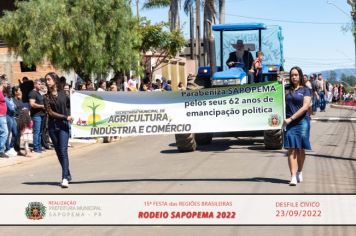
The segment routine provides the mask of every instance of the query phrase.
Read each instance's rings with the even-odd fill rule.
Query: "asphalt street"
[[[129,137],[110,144],[95,144],[77,149],[70,149],[70,164],[73,180],[68,189],[61,189],[58,184],[60,180],[60,166],[55,156],[50,156],[7,167],[0,168],[0,193],[163,193],[304,193],[356,193],[356,123],[337,121],[311,121],[311,141],[313,150],[307,153],[304,172],[304,182],[292,188],[288,184],[290,176],[287,163],[286,151],[282,150],[271,151],[264,149],[262,138],[236,138],[230,137],[216,138],[211,145],[201,147],[194,153],[178,153],[174,143],[174,135]],[[80,234],[93,235],[103,234],[108,235],[217,235],[277,235],[281,233],[291,235],[352,235],[356,228],[350,227],[205,227],[198,226],[189,227],[68,227],[16,227],[16,235],[34,234],[49,235],[76,235]],[[318,113],[316,117],[356,117],[356,111],[329,108],[326,113]],[[8,235],[15,231],[15,227],[0,227],[0,235]]]

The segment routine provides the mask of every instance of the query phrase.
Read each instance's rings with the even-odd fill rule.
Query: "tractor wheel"
[[[197,146],[194,135],[194,134],[189,133],[191,134],[175,134],[176,144],[177,147],[179,152],[191,152],[195,151]]]
[[[283,134],[282,130],[265,130],[264,133],[264,140],[265,148],[271,150],[277,150],[282,149],[283,141]]]
[[[195,140],[198,146],[199,145],[207,145],[211,143],[212,141],[212,137],[214,136],[210,133],[197,133],[199,134],[195,134]]]

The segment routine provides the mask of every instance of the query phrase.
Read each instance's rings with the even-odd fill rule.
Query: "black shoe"
[[[4,153],[0,153],[0,158],[9,158],[9,156],[8,155]]]

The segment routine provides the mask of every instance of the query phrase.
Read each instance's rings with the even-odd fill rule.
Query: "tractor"
[[[263,81],[276,81],[283,70],[284,59],[282,42],[283,40],[281,27],[277,26],[267,26],[262,23],[250,23],[248,24],[225,24],[212,26],[209,38],[209,56],[210,66],[199,67],[198,72],[195,78],[188,78],[187,85],[188,90],[200,89],[221,86],[238,86],[248,83],[248,72],[242,63],[238,63],[230,69],[226,63],[230,53],[234,50],[232,46],[237,40],[242,40],[244,44],[244,49],[250,52],[255,57],[258,50],[264,52],[264,58],[262,66],[262,77]],[[215,133],[175,134],[177,148],[181,152],[188,152],[196,150],[197,145],[206,145],[211,143],[214,136],[251,137],[263,136],[266,149],[282,149],[282,130],[262,130],[258,131],[241,131],[225,133]]]

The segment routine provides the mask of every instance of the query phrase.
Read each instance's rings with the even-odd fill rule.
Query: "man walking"
[[[45,114],[43,98],[43,95],[40,93],[42,85],[41,81],[38,79],[34,81],[34,90],[32,90],[29,94],[29,101],[31,109],[30,109],[32,121],[33,121],[33,151],[36,153],[41,153],[42,151],[41,139],[42,133],[42,125],[44,118]]]
[[[3,92],[7,87],[8,86],[7,81],[4,75],[2,76],[0,76],[0,158],[9,158],[9,156],[5,154],[5,146],[7,141],[8,135],[7,118],[6,120],[7,108],[6,101]]]

